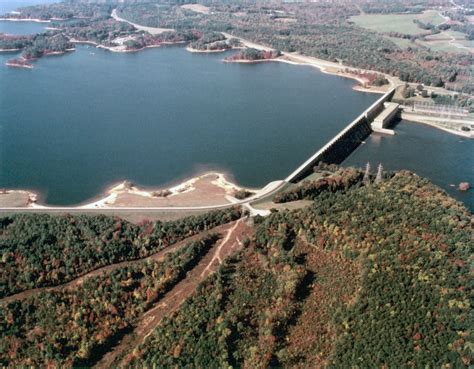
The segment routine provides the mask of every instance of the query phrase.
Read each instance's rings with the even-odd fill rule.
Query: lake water
[[[406,169],[415,172],[419,175],[428,178],[434,183],[446,190],[452,196],[465,203],[468,208],[474,209],[474,191],[461,192],[457,189],[460,182],[468,182],[474,187],[474,169],[473,164],[474,140],[460,137],[450,134],[429,126],[405,121],[401,121],[394,128],[396,136],[373,134],[367,139],[366,144],[360,146],[343,164],[363,167],[370,161],[374,173],[379,162],[386,169],[393,170]]]
[[[264,63],[249,65],[222,63],[223,54],[191,54],[181,47],[166,47],[127,54],[110,52],[82,45],[68,55],[43,58],[36,62],[32,70],[9,68],[3,65],[12,55],[0,55],[0,187],[32,189],[41,193],[48,204],[76,204],[95,196],[111,184],[126,179],[141,185],[156,186],[168,184],[206,169],[214,169],[231,173],[237,182],[246,186],[262,186],[270,181],[283,178],[379,97],[378,95],[361,93],[352,90],[353,81],[321,73],[315,68],[294,66],[281,63]]]
[[[14,11],[19,8],[21,7],[42,4],[48,4],[52,3],[59,2],[58,0],[1,0],[0,3],[0,14],[5,14]]]
[[[115,54],[88,46],[79,46],[76,52],[61,56],[44,58],[37,62],[33,70],[13,69],[3,65],[13,54],[0,54],[0,187],[30,189],[40,192],[47,203],[61,205],[81,203],[95,196],[111,184],[126,179],[142,185],[159,186],[166,185],[205,170],[214,169],[231,173],[237,182],[246,186],[262,186],[270,181],[283,178],[380,96],[352,91],[353,81],[324,74],[313,68],[274,63],[247,65],[221,63],[224,54],[190,54],[180,47],[165,47],[132,54]],[[429,178],[472,209],[474,205],[473,190],[463,194],[451,186],[463,181],[474,183],[472,164],[473,141],[460,138],[426,126],[403,122],[396,127],[397,135],[393,137],[373,135],[344,164],[363,166],[369,160],[374,168],[380,162],[388,169],[409,169]],[[30,33],[40,31],[43,24],[0,22],[0,32]],[[14,10],[17,6],[2,4],[3,12]]]
[[[49,23],[21,22],[4,22],[0,21],[0,33],[5,33],[18,35],[21,34],[31,34],[44,32]],[[35,5],[40,4],[51,3],[56,2],[51,0],[0,0],[0,15],[5,15],[23,6]]]

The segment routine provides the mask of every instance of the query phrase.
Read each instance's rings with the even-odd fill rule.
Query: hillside
[[[310,198],[314,204],[298,210],[274,212],[266,218],[256,217],[252,226],[235,220],[238,213],[231,211],[186,220],[179,223],[133,225],[104,217],[86,221],[82,217],[16,216],[0,218],[1,269],[13,271],[22,277],[17,285],[3,276],[1,289],[7,298],[0,301],[0,365],[71,366],[96,364],[100,367],[190,367],[209,368],[232,367],[255,368],[275,367],[384,368],[412,367],[461,368],[472,364],[472,347],[470,309],[472,275],[469,270],[472,244],[472,216],[464,207],[427,181],[407,172],[386,174],[383,178],[363,178],[363,173],[351,169],[338,171],[330,177],[302,184],[279,196],[279,202]],[[95,250],[98,257],[90,266],[66,253],[55,253],[53,260],[45,250],[62,250],[66,240],[83,245],[84,255]],[[60,285],[98,267],[143,257],[133,265],[119,265],[87,278],[79,284]],[[140,335],[141,318],[167,304],[170,311],[156,318],[146,334]],[[19,265],[24,265],[44,278],[40,280],[28,277]],[[180,290],[180,284],[198,280],[196,275],[203,279],[199,285]],[[22,297],[18,292],[42,286],[50,287]],[[150,259],[153,254],[167,249],[177,245],[166,254]],[[123,256],[115,255],[117,245],[127,252]],[[100,359],[111,352],[114,362]],[[183,298],[172,300],[178,291]],[[29,235],[15,241],[22,232]],[[61,230],[52,235],[55,226]],[[78,261],[81,268],[72,268]]]

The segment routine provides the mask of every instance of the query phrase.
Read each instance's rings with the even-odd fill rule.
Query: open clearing
[[[210,12],[210,8],[206,6],[199,4],[184,4],[186,5],[182,5],[181,8],[190,10],[198,13],[205,14],[209,14]]]
[[[424,23],[431,23],[435,25],[439,25],[445,21],[439,14],[437,11],[429,10],[419,14],[369,14],[354,16],[349,19],[359,26],[364,28],[383,33],[388,32],[398,32],[411,35],[422,34],[428,34],[429,32],[418,27],[418,25],[413,22],[416,19]]]
[[[454,52],[474,52],[474,41],[466,40],[464,33],[448,30],[442,32],[438,34],[426,36],[426,40],[424,41],[419,40],[416,42],[435,51]]]

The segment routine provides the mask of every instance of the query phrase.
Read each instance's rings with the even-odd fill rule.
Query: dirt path
[[[206,274],[214,264],[215,260],[218,260],[218,264],[222,263],[221,253],[223,249],[225,251],[224,247],[229,241],[233,235],[234,232],[239,225],[240,221],[237,221],[233,227],[228,231],[226,237],[220,242],[216,252],[211,260],[203,271],[200,276],[201,278],[207,276],[209,273]],[[237,242],[240,243],[240,241],[237,237]]]
[[[226,231],[237,222],[231,222],[200,233],[196,235],[189,237],[147,257],[134,260],[125,261],[101,267],[85,274],[61,285],[50,287],[42,287],[28,290],[12,295],[0,299],[0,304],[6,304],[14,301],[19,300],[44,292],[48,292],[65,288],[74,288],[82,284],[85,279],[105,274],[117,269],[136,264],[142,263],[149,260],[159,261],[163,259],[166,254],[173,252],[191,242],[201,238],[206,235],[212,233],[221,233]]]
[[[224,259],[242,247],[241,239],[250,232],[250,228],[240,219],[228,229],[225,237],[214,245],[193,270],[189,271],[187,276],[159,300],[154,307],[146,312],[140,319],[133,332],[124,337],[119,344],[103,357],[94,367],[99,369],[110,368],[116,368],[123,365],[123,361],[122,356],[133,349],[145,340],[153,331],[163,318],[170,315],[177,310],[184,301],[193,293],[196,288],[207,276],[216,271]],[[117,359],[122,360],[117,363]]]

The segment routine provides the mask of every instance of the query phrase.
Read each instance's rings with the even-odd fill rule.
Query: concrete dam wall
[[[372,133],[371,122],[384,108],[384,103],[392,98],[396,89],[391,89],[354,120],[331,140],[300,166],[284,180],[288,182],[296,182],[302,179],[311,173],[316,165],[321,162],[332,164],[340,164]]]

